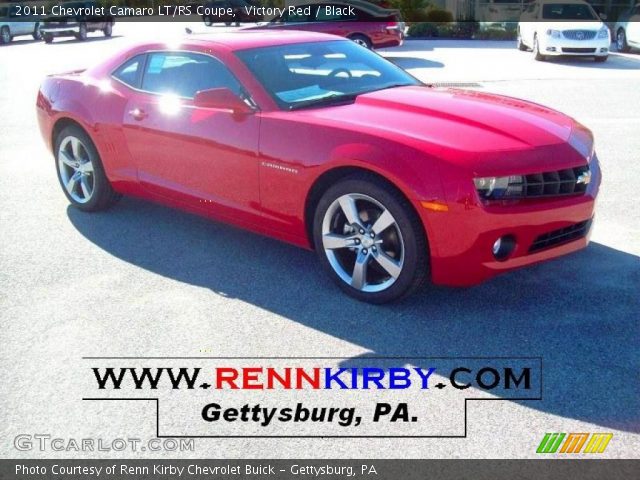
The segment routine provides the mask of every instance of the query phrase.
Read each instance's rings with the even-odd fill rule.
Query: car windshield
[[[597,20],[598,18],[593,10],[587,4],[577,4],[570,3],[566,4],[545,4],[543,7],[543,19],[552,20]]]
[[[300,108],[335,104],[352,101],[360,94],[398,86],[421,85],[419,81],[400,68],[378,55],[348,40],[291,44],[245,50],[237,52],[238,57],[245,63],[281,108],[290,110]]]

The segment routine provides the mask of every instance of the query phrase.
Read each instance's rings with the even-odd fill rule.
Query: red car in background
[[[92,68],[45,78],[37,96],[37,116],[44,141],[52,152],[61,188],[72,205],[86,212],[110,208],[124,194],[143,197],[246,228],[315,251],[322,265],[344,291],[360,300],[381,304],[414,292],[429,277],[435,284],[472,285],[498,274],[570,253],[587,246],[601,176],[591,132],[568,116],[533,103],[479,92],[430,88],[384,58],[349,41],[313,32],[233,32],[188,38],[180,44],[146,43],[130,48]]]
[[[369,49],[399,46],[403,44],[405,25],[398,10],[382,8],[363,0],[338,0],[323,2],[307,2],[299,0],[300,7],[308,7],[299,14],[292,14],[288,11],[266,24],[253,27],[245,27],[249,29],[289,30],[309,31],[330,34],[345,37]]]

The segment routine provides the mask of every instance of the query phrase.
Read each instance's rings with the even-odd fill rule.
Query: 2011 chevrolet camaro
[[[462,286],[474,284],[500,273],[566,254],[586,247],[601,175],[590,131],[569,117],[534,103],[479,92],[430,88],[380,56],[348,40],[316,33],[259,31],[186,38],[179,46],[152,42],[135,46],[90,69],[45,78],[37,98],[38,120],[44,140],[53,153],[62,190],[74,206],[87,212],[110,208],[122,194],[147,198],[218,219],[316,251],[322,264],[345,292],[361,300],[377,303],[395,300],[417,289],[427,277],[437,284]]]

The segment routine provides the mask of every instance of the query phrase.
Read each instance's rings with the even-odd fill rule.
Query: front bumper
[[[40,26],[40,32],[43,34],[49,34],[53,36],[70,36],[78,34],[80,30],[78,23],[54,23],[52,24],[45,24]]]
[[[610,38],[596,38],[589,40],[572,40],[564,38],[555,38],[545,35],[540,40],[539,45],[541,54],[549,56],[573,55],[580,56],[604,56],[609,54],[610,46]]]
[[[431,256],[431,274],[433,283],[452,286],[471,286],[502,273],[562,256],[586,247],[589,241],[591,222],[594,216],[595,205],[601,179],[600,168],[595,154],[590,166],[592,178],[585,193],[578,196],[543,199],[509,205],[492,206],[477,204],[450,204],[449,212],[431,212],[421,209],[421,215],[427,230]],[[537,248],[534,244],[546,235],[583,223],[588,222],[579,238],[568,236],[565,240],[548,247]],[[507,260],[499,261],[493,256],[492,248],[497,239],[508,235],[515,239],[515,248]]]

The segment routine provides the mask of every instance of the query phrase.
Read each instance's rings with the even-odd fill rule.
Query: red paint
[[[178,49],[209,53],[217,57],[231,69],[260,107],[260,112],[239,116],[224,110],[196,108],[187,100],[177,115],[170,118],[159,112],[158,97],[131,89],[110,78],[110,73],[126,59],[146,50],[172,50],[164,44],[147,44],[134,47],[88,71],[46,77],[38,94],[37,109],[41,131],[49,149],[55,123],[62,118],[73,119],[85,128],[96,144],[112,186],[122,193],[150,199],[233,224],[311,249],[306,227],[305,206],[310,189],[321,175],[340,166],[365,169],[382,175],[401,190],[419,214],[429,240],[433,282],[451,285],[470,285],[509,270],[569,253],[587,245],[587,238],[529,255],[526,251],[536,236],[591,218],[600,181],[597,161],[592,162],[593,177],[585,196],[522,201],[507,205],[486,205],[479,201],[473,182],[474,177],[527,174],[584,165],[587,159],[569,144],[570,138],[592,145],[591,132],[567,116],[533,103],[483,93],[413,87],[402,87],[362,95],[351,105],[282,112],[236,56],[233,50],[291,42],[328,41],[336,37],[300,32],[246,32],[187,39]],[[491,251],[492,242],[505,233],[517,237],[516,253],[506,262],[494,261]],[[449,206],[447,213],[424,209],[419,201],[440,202]],[[143,109],[148,116],[137,122],[127,113],[136,108]]]

